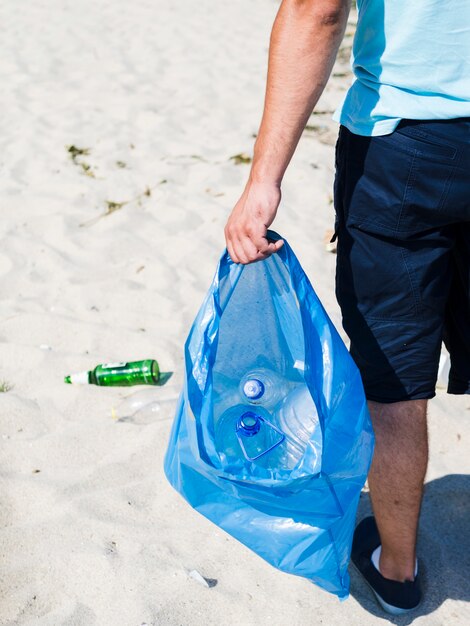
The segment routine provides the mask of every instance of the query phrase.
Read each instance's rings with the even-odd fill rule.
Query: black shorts
[[[452,120],[426,121],[403,120],[393,134],[376,137],[357,136],[341,126],[336,152],[335,199],[337,246],[336,295],[342,311],[344,328],[351,341],[351,354],[360,370],[368,399],[385,403],[434,397],[442,339],[449,351],[451,360],[448,393],[470,393],[470,117]]]

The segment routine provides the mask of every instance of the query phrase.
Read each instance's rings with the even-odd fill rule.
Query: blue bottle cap
[[[260,429],[261,423],[261,418],[256,414],[250,411],[246,412],[238,419],[236,429],[240,432],[245,436],[250,437],[258,433]]]
[[[246,381],[243,387],[243,391],[246,397],[251,400],[256,400],[262,397],[265,391],[265,387],[262,381],[256,378],[251,378]]]

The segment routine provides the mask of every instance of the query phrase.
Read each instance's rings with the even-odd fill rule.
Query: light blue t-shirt
[[[353,47],[352,63],[355,79],[339,109],[335,112],[334,119],[360,135],[382,135],[391,133],[402,119],[444,119],[470,116],[470,0],[358,0],[358,22]]]

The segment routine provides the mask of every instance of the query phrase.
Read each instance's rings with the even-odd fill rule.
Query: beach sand
[[[305,580],[280,573],[195,512],[168,486],[162,467],[177,396],[183,380],[183,344],[224,248],[223,226],[244,185],[250,166],[238,155],[251,154],[263,104],[269,33],[279,2],[271,0],[132,1],[51,0],[44,2],[4,0],[0,8],[2,26],[0,147],[1,187],[0,313],[1,447],[1,625],[81,626],[247,626],[374,625],[388,621],[407,625],[413,618],[388,620],[353,571],[350,600],[342,603]],[[429,626],[470,624],[468,570],[470,468],[468,451],[470,398],[448,396],[440,390],[430,409],[431,456],[420,539],[420,552],[428,594],[413,623]],[[311,120],[284,180],[282,205],[273,227],[289,240],[335,324],[341,324],[334,294],[335,256],[324,249],[323,235],[333,222],[332,192],[336,127],[330,116],[350,82],[348,56],[353,26],[351,22],[334,74]],[[157,358],[163,370],[175,372],[166,386],[154,389],[162,408],[148,424],[113,421],[110,410],[134,390],[65,386],[63,376],[106,361]],[[214,582],[209,589],[188,575],[193,569]],[[365,491],[358,512],[362,516],[370,509]]]

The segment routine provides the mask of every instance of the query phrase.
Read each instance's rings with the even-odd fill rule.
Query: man
[[[355,80],[336,116],[341,124],[336,156],[335,207],[338,244],[336,290],[345,329],[351,340],[351,353],[361,372],[376,437],[376,449],[368,481],[374,516],[361,521],[355,532],[351,557],[386,611],[399,615],[415,608],[422,598],[416,556],[416,537],[428,452],[426,410],[428,399],[434,396],[442,338],[451,352],[450,393],[470,393],[470,3],[466,0],[451,0],[444,4],[436,0],[363,0],[358,3],[358,22],[353,51]],[[328,79],[346,26],[350,0],[283,0],[271,34],[265,105],[249,180],[225,227],[227,247],[234,262],[247,264],[277,253],[283,242],[269,243],[265,234],[275,217],[281,197],[281,181],[306,123]]]

